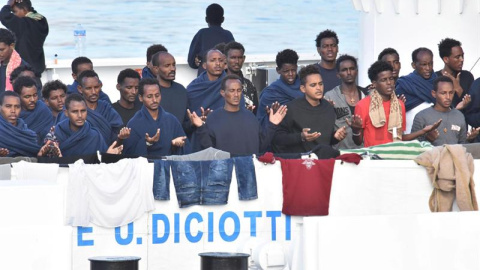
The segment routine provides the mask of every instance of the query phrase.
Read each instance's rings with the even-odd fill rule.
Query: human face
[[[84,101],[71,101],[69,104],[68,108],[65,109],[65,115],[69,118],[70,124],[70,129],[74,131],[76,131],[80,129],[80,128],[84,126],[87,116],[87,107]]]
[[[449,82],[439,82],[437,87],[437,91],[433,90],[432,91],[432,95],[436,100],[435,108],[440,110],[442,111],[446,111],[450,109],[455,92],[453,89],[453,84]]]
[[[305,85],[300,85],[300,90],[304,93],[307,100],[310,104],[314,106],[319,104],[320,101],[323,97],[323,93],[324,89],[323,82],[322,78],[320,74],[309,74],[305,79]]]
[[[395,87],[395,82],[392,71],[383,71],[378,74],[376,80],[372,82],[374,86],[374,87],[385,101],[390,100],[392,93],[394,93]]]
[[[141,102],[142,101],[145,107],[150,111],[157,111],[161,100],[161,96],[160,89],[157,85],[144,85],[144,91],[143,95],[139,96]]]
[[[240,102],[242,95],[242,85],[240,81],[236,79],[229,79],[226,83],[226,89],[222,89],[220,93],[224,97],[225,101],[225,109],[228,110],[238,110],[239,108]]]
[[[322,61],[329,62],[335,62],[337,56],[338,50],[338,45],[335,39],[336,38],[330,37],[332,38],[323,38],[320,43],[320,47],[317,47],[317,50],[321,57]]]
[[[13,52],[15,45],[13,42],[11,45],[7,45],[6,43],[2,42],[0,42],[0,62],[5,62],[5,63],[9,62],[11,55]]]
[[[429,79],[432,75],[433,67],[433,58],[431,54],[427,51],[422,51],[417,54],[417,58],[415,62],[413,64],[412,62],[412,67],[418,72],[421,77],[425,79]]]
[[[77,80],[77,78],[83,71],[88,70],[93,70],[93,65],[89,63],[82,63],[84,64],[79,64],[77,67],[77,73],[72,73],[72,76],[74,80]]]
[[[289,85],[290,85],[294,84],[296,79],[297,73],[297,65],[295,64],[283,64],[282,67],[278,68],[277,66],[277,73],[280,74],[280,78],[286,83]]]
[[[123,82],[123,83],[117,85],[117,89],[120,91],[121,99],[128,103],[134,103],[137,95],[138,93],[139,79],[137,78],[132,78],[126,77]]]
[[[204,69],[205,69],[210,80],[214,80],[218,79],[221,75],[224,69],[224,62],[225,60],[223,54],[218,51],[210,51],[207,55],[207,61],[203,64]]]
[[[23,109],[30,111],[35,109],[38,98],[37,90],[36,86],[31,86],[33,87],[24,87],[22,88],[20,97],[21,101],[21,105]]]
[[[386,62],[390,64],[393,68],[393,72],[392,73],[396,81],[397,78],[398,80],[400,70],[401,68],[401,64],[399,61],[399,56],[396,54],[387,54],[383,56],[381,60]]]
[[[10,96],[5,96],[3,101],[3,105],[0,106],[0,111],[1,115],[4,119],[10,123],[15,126],[17,125],[17,120],[21,111],[20,99],[18,97]]]
[[[58,90],[53,90],[49,93],[49,97],[45,99],[47,106],[51,108],[52,111],[57,112],[61,112],[64,108],[65,101],[66,95],[64,90],[62,89],[56,89]]]
[[[459,72],[462,70],[464,61],[464,53],[462,47],[458,46],[456,46],[451,49],[451,53],[449,57],[444,57],[443,60],[447,67],[453,71]]]
[[[244,52],[242,50],[238,49],[230,49],[227,54],[227,66],[229,71],[233,73],[238,74],[240,71],[242,67],[245,60]]]
[[[18,7],[15,4],[12,8],[12,11],[14,15],[20,18],[21,18],[25,17],[28,12],[26,9],[22,9]]]
[[[173,56],[169,54],[165,53],[163,53],[159,55],[159,67],[155,66],[157,77],[161,81],[171,82],[175,80],[176,72],[176,62]]]
[[[344,84],[355,84],[358,71],[357,67],[353,61],[349,60],[346,60],[341,62],[339,66],[338,76]]]
[[[81,85],[78,86],[78,89],[80,92],[84,97],[88,103],[92,104],[97,103],[101,89],[102,86],[100,82],[98,77],[84,77],[83,80],[83,86]]]

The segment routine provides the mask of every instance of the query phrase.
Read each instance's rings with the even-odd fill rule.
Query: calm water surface
[[[76,23],[81,23],[87,31],[87,56],[93,58],[116,58],[145,57],[146,48],[152,44],[159,43],[164,44],[175,57],[186,57],[192,37],[201,28],[205,27],[205,8],[212,2],[197,0],[184,1],[148,0],[141,1],[133,0],[33,0],[33,5],[37,11],[47,17],[50,27],[50,32],[45,45],[46,59],[53,59],[55,54],[64,59],[75,58],[73,33]],[[339,36],[341,53],[357,54],[359,13],[354,10],[350,0],[309,0],[297,1],[273,0],[249,1],[217,1],[225,9],[225,22],[223,26],[234,34],[235,39],[244,45],[248,54],[273,54],[286,48],[291,48],[300,53],[309,53],[316,56],[316,51],[314,39],[319,32],[328,28],[335,30]]]

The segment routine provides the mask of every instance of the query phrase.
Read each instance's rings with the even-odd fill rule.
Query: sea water
[[[174,1],[155,0],[32,0],[34,8],[48,19],[50,31],[44,46],[47,61],[53,61],[55,54],[61,59],[71,59],[76,57],[73,30],[78,22],[87,30],[86,55],[91,58],[145,58],[146,49],[152,44],[161,43],[176,57],[187,57],[188,51],[192,38],[199,29],[208,26],[205,22],[205,10],[208,5],[214,2],[221,4],[225,11],[225,20],[223,27],[231,31],[237,41],[242,43],[246,49],[246,55],[261,54],[275,54],[279,51],[288,48],[295,50],[299,53],[311,54],[311,58],[317,58],[315,39],[317,34],[326,29],[331,29],[337,32],[340,40],[339,47],[340,53],[358,54],[358,28],[360,13],[355,11],[351,0],[289,0],[262,0],[228,1],[180,0]]]

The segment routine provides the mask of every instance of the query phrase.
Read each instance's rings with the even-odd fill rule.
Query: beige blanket
[[[466,149],[461,145],[442,145],[434,148],[418,156],[415,160],[418,164],[425,167],[434,188],[429,201],[429,205],[432,212],[442,212],[451,211],[453,203],[456,197],[457,205],[461,211],[469,211],[478,210],[478,207],[475,194],[473,177],[474,169],[473,159],[471,154],[466,152]]]

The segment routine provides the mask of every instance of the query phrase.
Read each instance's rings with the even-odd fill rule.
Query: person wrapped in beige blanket
[[[434,188],[429,201],[430,210],[433,212],[443,212],[452,211],[453,203],[456,197],[457,205],[461,211],[471,211],[478,210],[477,202],[474,187],[474,182],[473,177],[474,169],[473,156],[461,145],[442,145],[434,148],[419,155],[414,161],[425,167]]]

